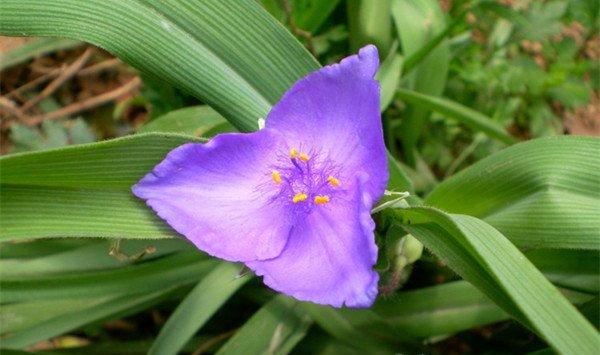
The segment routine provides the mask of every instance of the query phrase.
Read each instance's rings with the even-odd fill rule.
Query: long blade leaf
[[[495,227],[519,246],[538,248],[581,248],[597,250],[600,244],[600,179],[600,140],[596,138],[564,136],[525,142],[505,149],[469,167],[437,186],[426,199],[427,203],[449,212],[472,215],[482,218]]]
[[[255,130],[257,119],[265,116],[284,91],[305,74],[318,67],[317,63],[295,39],[253,0],[228,1],[214,0],[191,1],[187,0],[127,0],[50,0],[46,1],[28,0],[5,0],[0,3],[1,22],[0,31],[3,35],[53,36],[73,38],[90,42],[111,52],[127,63],[159,79],[167,81],[198,97],[224,115],[241,130]]]
[[[250,277],[236,277],[240,268],[237,264],[221,263],[204,278],[198,284],[186,297],[180,304],[163,327],[148,354],[177,354],[186,344],[200,327],[207,322],[211,315],[218,310],[229,297],[250,279]]]
[[[570,353],[593,353],[600,345],[600,338],[594,328],[522,254],[498,231],[483,221],[470,216],[460,215],[451,215],[431,208],[419,207],[397,210],[405,228],[464,278],[477,287],[507,312],[535,331],[559,352]]]

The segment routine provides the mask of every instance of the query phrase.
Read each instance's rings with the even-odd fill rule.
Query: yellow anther
[[[291,159],[295,159],[298,155],[298,150],[296,148],[292,148],[290,151],[290,157]]]
[[[282,181],[281,176],[279,172],[275,170],[273,170],[271,174],[271,176],[273,180],[276,184],[280,184]]]
[[[327,180],[332,186],[337,187],[339,184],[339,180],[336,178],[330,175],[331,176],[328,176]]]
[[[319,204],[319,205],[328,203],[330,200],[330,198],[328,196],[324,195],[316,195],[314,199],[315,204]]]
[[[303,162],[307,162],[310,158],[306,153],[301,153],[300,156],[300,160],[305,161]]]
[[[295,195],[292,200],[294,204],[302,201],[304,201],[308,198],[307,194],[300,192]]]

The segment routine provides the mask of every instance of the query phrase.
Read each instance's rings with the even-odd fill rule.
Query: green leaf
[[[162,159],[166,153],[175,147],[191,141],[200,141],[196,138],[187,135],[150,133],[131,136],[90,144],[62,148],[39,152],[17,154],[0,157],[0,170],[1,184],[11,186],[29,186],[60,187],[78,189],[88,188],[93,189],[103,189],[114,191],[127,190]]]
[[[440,285],[408,291],[402,291],[393,295],[389,298],[381,298],[372,309],[398,331],[416,338],[427,338],[446,334],[450,334],[510,318],[507,313],[496,306],[491,300],[470,284],[464,281],[457,281]]]
[[[243,285],[250,280],[250,277],[237,277],[241,266],[231,263],[221,263],[204,278],[197,285],[180,304],[164,325],[150,350],[148,354],[177,354],[192,337],[226,301],[230,297]]]
[[[577,291],[597,295],[600,291],[600,254],[595,250],[576,250],[554,249],[539,249],[527,251],[526,255],[533,264],[544,273],[547,278],[557,286],[566,288]]]
[[[46,240],[31,240],[15,242],[0,242],[0,257],[2,260],[7,259],[22,259],[42,257],[57,253],[63,252],[87,245],[89,245],[90,240],[76,239],[48,239]]]
[[[68,311],[46,320],[24,330],[8,335],[2,339],[2,346],[8,348],[24,348],[40,341],[48,339],[73,330],[87,324],[115,317],[123,317],[137,312],[162,301],[175,291],[171,286],[157,291],[140,295],[130,295],[118,297],[99,302],[95,300],[89,302],[88,307],[80,309],[64,306],[63,310],[67,309]]]
[[[353,346],[370,354],[387,354],[394,353],[392,345],[387,341],[383,341],[361,331],[339,311],[333,308],[306,302],[301,304],[302,309],[307,312],[314,321],[323,329],[334,337],[345,343]]]
[[[0,54],[0,70],[3,70],[7,68],[27,61],[51,52],[72,48],[82,44],[81,42],[62,38],[38,38],[30,41],[8,52]]]
[[[309,32],[314,33],[318,30],[329,17],[341,1],[339,0],[293,0],[293,13],[296,23],[299,28]]]
[[[116,268],[131,264],[134,260],[120,259],[115,256],[110,255],[109,251],[111,246],[108,241],[94,241],[87,245],[49,255],[42,255],[29,259],[7,259],[3,256],[0,262],[0,276],[8,278],[31,275],[38,276],[48,274]],[[191,250],[191,245],[182,239],[170,239],[149,241],[145,240],[132,240],[121,243],[120,252],[124,255],[130,255],[133,259],[137,255],[145,254],[143,257],[134,261],[144,261],[180,251]],[[153,251],[147,252],[149,247]]]
[[[387,189],[393,191],[401,192],[403,191],[414,192],[413,183],[407,175],[404,169],[394,157],[387,151],[386,151],[388,163],[389,175],[389,179]]]
[[[312,324],[312,320],[298,307],[298,301],[280,294],[274,298],[253,315],[235,334],[228,342],[221,347],[217,353],[219,355],[274,354],[288,354],[300,340],[305,336],[309,326]]]
[[[417,338],[428,338],[451,334],[508,319],[509,315],[501,309],[491,300],[471,284],[465,281],[456,281],[413,290],[398,292],[386,298],[380,298],[372,309],[376,313],[400,334],[407,335]],[[580,304],[590,300],[591,296],[571,292],[566,294],[570,301],[576,304]]]
[[[393,100],[395,92],[399,85],[403,62],[403,57],[399,54],[396,53],[396,49],[397,45],[393,45],[391,51],[381,65],[377,73],[376,78],[380,83],[381,88],[380,109],[382,112],[386,110]]]
[[[66,313],[79,311],[100,304],[109,298],[99,299],[70,299],[44,300],[31,302],[7,304],[2,306],[0,313],[0,327],[2,334],[12,333],[21,331]]]
[[[137,131],[140,133],[160,132],[169,133],[180,133],[199,137],[203,136],[207,137],[207,133],[220,126],[227,124],[226,120],[214,110],[208,106],[192,106],[172,111],[149,122],[143,126]]]
[[[447,36],[451,34],[455,27],[463,23],[464,17],[473,7],[477,6],[481,3],[477,1],[474,5],[470,3],[465,3],[459,13],[453,16],[450,23],[446,26],[444,30],[438,33],[428,41],[425,45],[421,46],[418,50],[413,52],[406,60],[404,64],[404,69],[405,73],[409,73],[414,68],[420,64],[429,54],[441,44],[443,43]],[[424,21],[424,26],[427,24]]]
[[[340,0],[288,0],[291,6],[293,18],[297,27],[314,35],[319,29],[339,4]],[[283,7],[281,0],[259,0],[270,14],[283,24],[287,24],[288,20]]]
[[[373,44],[377,46],[381,57],[387,56],[392,44],[392,22],[390,12],[390,0],[368,1],[370,0],[349,0],[347,3],[348,23],[351,51],[356,52],[362,47],[367,44]]]
[[[72,298],[95,298],[113,295],[133,294],[143,292],[153,292],[163,288],[191,283],[205,275],[208,270],[214,267],[216,261],[207,259],[204,255],[196,251],[192,251],[168,256],[156,260],[116,269],[87,272],[75,272],[53,275],[17,275],[13,277],[3,276],[0,282],[2,290],[2,302],[17,302]]]
[[[0,240],[40,237],[107,237],[130,238],[156,238],[177,235],[174,231],[158,218],[139,200],[131,194],[131,186],[152,169],[172,149],[196,138],[189,136],[153,133],[136,135],[108,141],[39,152],[10,155],[0,158],[0,178],[1,184],[0,205],[2,209]]]
[[[600,193],[598,189],[600,185],[600,139],[587,137],[563,136],[559,137],[539,139],[518,144],[503,150],[469,167],[437,186],[426,199],[427,203],[452,213],[466,214],[482,218],[500,231],[518,246],[532,248],[569,248],[598,249],[600,238]]]
[[[196,96],[220,112],[241,130],[255,130],[257,118],[265,117],[270,108],[295,81],[311,71],[318,68],[318,64],[294,38],[253,0],[228,1],[214,0],[190,1],[135,0],[131,1],[111,0],[50,0],[41,2],[34,0],[5,0],[0,3],[2,18],[0,33],[5,35],[56,36],[80,39],[94,44],[109,51],[127,63],[155,77],[169,82]]]
[[[473,217],[455,214],[451,215],[432,208],[419,207],[396,210],[405,229],[418,239],[467,281],[471,282],[507,312],[535,331],[557,351],[567,353],[593,353],[600,345],[600,338],[595,330],[587,321],[529,261],[499,232],[483,221]]]
[[[416,106],[426,109],[432,110],[450,118],[454,119],[475,131],[480,131],[485,133],[489,136],[507,144],[512,144],[517,142],[516,138],[512,137],[502,126],[488,117],[474,110],[452,101],[445,99],[422,94],[417,92],[403,89],[396,90],[396,96],[401,99]]]
[[[445,20],[437,0],[392,0],[391,11],[398,33],[403,55],[407,58],[417,53],[432,39],[446,28]],[[436,96],[441,94],[445,86],[449,60],[449,49],[447,41],[443,40],[440,44],[427,55],[411,73],[406,76],[407,86],[413,90],[424,94]],[[414,166],[416,162],[415,148],[423,126],[427,120],[429,115],[428,110],[421,107],[409,107],[403,118],[401,130],[402,142],[405,152],[405,156],[409,165]]]

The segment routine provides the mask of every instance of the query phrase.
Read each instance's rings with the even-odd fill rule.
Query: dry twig
[[[49,80],[50,80],[58,76],[62,70],[60,67],[52,72],[41,76],[15,89],[9,92],[4,96],[9,97],[17,97],[21,93],[33,89]]]
[[[0,108],[11,115],[15,116],[19,119],[24,119],[26,116],[17,106],[13,101],[5,97],[1,96],[0,97]]]
[[[78,77],[88,76],[117,66],[123,63],[117,58],[113,58],[89,66],[80,70],[77,74]]]
[[[122,86],[116,89],[82,101],[74,103],[57,110],[51,112],[47,114],[31,117],[24,120],[27,125],[36,125],[45,120],[51,120],[66,116],[70,116],[80,112],[88,110],[104,104],[134,91],[139,88],[142,80],[137,76]]]
[[[60,75],[49,84],[48,85],[40,94],[25,102],[21,108],[21,110],[25,112],[57,90],[61,86],[75,75],[85,64],[89,59],[93,51],[93,48],[88,48],[81,56],[70,65],[61,71]]]
[[[59,76],[63,70],[62,68],[57,68],[52,71],[41,76],[7,93],[5,96],[9,98],[12,97],[17,97],[21,93],[33,89],[49,80],[53,79]],[[78,72],[76,74],[77,77],[83,77],[95,74],[115,67],[123,63],[117,58],[112,58],[89,66],[82,69]]]

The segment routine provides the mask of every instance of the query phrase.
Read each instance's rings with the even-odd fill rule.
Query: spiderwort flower
[[[377,256],[371,208],[384,192],[388,176],[379,109],[379,86],[374,76],[379,64],[377,50],[374,46],[365,46],[359,53],[310,74],[293,85],[269,113],[265,128],[255,133],[218,135],[206,144],[189,143],[175,149],[133,188],[134,195],[144,200],[165,221],[203,251],[226,260],[245,263],[272,288],[301,300],[336,306],[369,307],[377,296],[378,275],[373,269]]]

